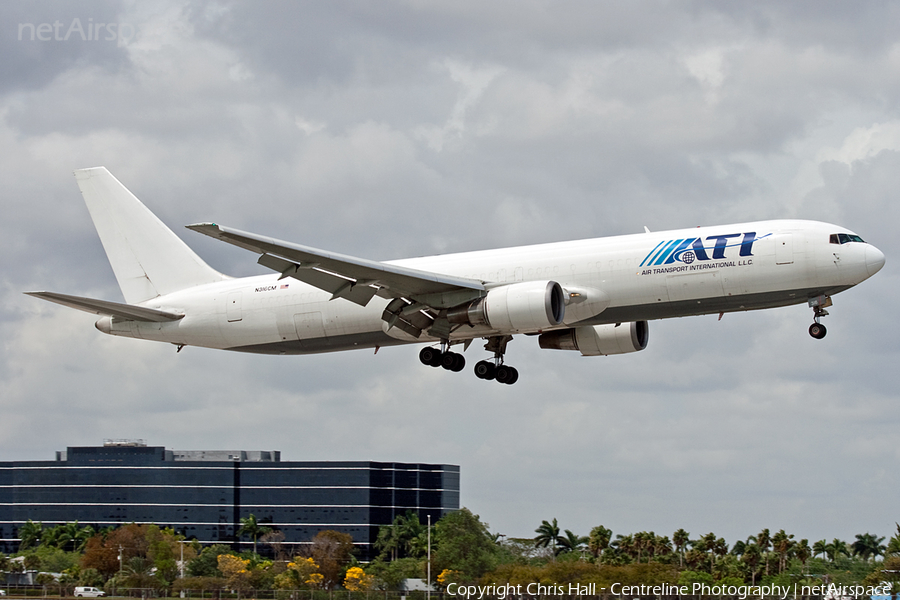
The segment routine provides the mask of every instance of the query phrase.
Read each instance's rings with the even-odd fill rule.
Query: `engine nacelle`
[[[649,325],[646,320],[637,322],[579,327],[546,333],[539,335],[539,346],[544,349],[579,350],[583,356],[596,356],[629,353],[645,349],[648,342]]]
[[[447,317],[451,323],[475,326],[484,325],[496,330],[512,333],[535,332],[561,324],[565,316],[566,301],[562,287],[556,281],[529,281],[502,286],[489,290],[486,296],[464,305],[448,310]]]

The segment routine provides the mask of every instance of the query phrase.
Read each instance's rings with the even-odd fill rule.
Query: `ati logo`
[[[689,264],[697,260],[704,261],[722,259],[726,258],[725,254],[726,248],[740,247],[739,257],[752,257],[752,246],[755,241],[767,237],[772,234],[756,237],[756,232],[745,232],[732,234],[708,236],[706,242],[714,241],[713,245],[704,245],[704,241],[700,238],[690,238],[661,241],[645,258],[639,266],[653,266],[671,264],[677,261]]]

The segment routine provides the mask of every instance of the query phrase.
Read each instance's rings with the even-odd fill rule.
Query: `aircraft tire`
[[[817,323],[813,323],[809,328],[809,333],[813,338],[817,339],[821,339],[825,337],[827,330],[825,326],[821,324]]]
[[[496,366],[492,363],[486,360],[477,362],[474,368],[475,375],[480,379],[489,380],[494,379],[496,375]]]
[[[428,366],[436,367],[441,365],[442,358],[442,354],[438,349],[431,347],[424,347],[419,354],[419,358],[422,363]]]
[[[496,368],[496,379],[499,383],[508,384],[514,383],[518,377],[517,371],[513,367],[502,365]]]

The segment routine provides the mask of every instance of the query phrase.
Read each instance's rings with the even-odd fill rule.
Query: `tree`
[[[846,556],[850,556],[850,552],[846,543],[846,542],[835,537],[830,543],[826,544],[825,550],[828,557],[831,562],[835,562],[838,556],[842,555]]]
[[[600,558],[603,552],[609,545],[612,535],[612,531],[601,525],[595,527],[590,531],[588,543],[589,549],[595,558]]]
[[[313,539],[309,554],[319,566],[319,571],[323,577],[322,583],[325,588],[330,590],[341,581],[341,572],[344,566],[350,562],[354,551],[353,541],[351,535],[331,530],[325,530],[319,532]]]
[[[204,548],[197,557],[190,561],[187,565],[187,571],[190,576],[197,577],[222,577],[223,573],[218,568],[218,556],[232,553],[231,549],[227,546],[222,544],[215,544]]]
[[[555,551],[560,539],[560,530],[556,518],[553,518],[552,524],[544,519],[540,525],[534,532],[538,534],[534,539],[536,547],[542,547],[547,548],[552,546]]]
[[[371,575],[366,574],[362,568],[358,567],[351,567],[347,572],[344,580],[343,587],[351,592],[363,592],[371,590],[374,585],[375,577]]]
[[[240,519],[241,525],[237,532],[238,537],[246,535],[251,537],[253,541],[253,554],[257,555],[257,540],[259,536],[266,534],[272,531],[271,527],[262,526],[258,521],[254,514],[251,513],[248,517]]]
[[[311,558],[305,558],[297,555],[294,560],[288,563],[285,571],[275,577],[275,584],[277,588],[293,590],[309,586],[317,587],[322,584],[323,577],[319,570],[319,565]]]
[[[218,569],[224,574],[229,588],[240,592],[248,587],[250,578],[249,566],[250,560],[231,555],[219,555],[217,560],[218,562]]]
[[[446,569],[460,572],[460,581],[474,581],[495,567],[498,562],[499,547],[492,541],[486,525],[481,522],[479,516],[472,513],[466,508],[444,515],[435,525],[435,536],[436,548],[432,554],[433,572],[440,572]]]
[[[877,537],[867,532],[864,534],[856,534],[856,540],[852,545],[853,555],[860,556],[863,560],[868,562],[870,557],[874,560],[875,557],[884,554],[886,548],[882,543],[886,537]]]
[[[89,526],[78,528],[78,521],[61,524],[43,531],[42,538],[42,544],[53,546],[66,551],[73,552],[78,552],[82,551],[88,539],[96,533],[93,528]]]
[[[820,556],[820,554],[823,558],[826,556],[827,540],[824,539],[817,541],[813,544],[812,549],[814,556]]]
[[[772,544],[774,549],[778,556],[778,571],[779,573],[783,572],[786,566],[787,558],[794,544],[793,540],[794,534],[786,534],[785,530],[781,529],[772,537]]]
[[[679,555],[679,566],[683,568],[684,562],[685,550],[689,541],[690,534],[682,528],[681,528],[674,532],[672,540],[676,550]]]
[[[887,558],[891,556],[900,555],[900,523],[895,523],[897,530],[896,535],[892,536],[885,550],[884,556]]]
[[[274,530],[260,536],[259,541],[271,548],[275,557],[276,561],[283,561],[287,556],[284,550],[284,545],[285,535],[280,531]]]
[[[585,548],[589,542],[589,538],[586,536],[579,536],[567,529],[565,532],[565,536],[561,536],[558,543],[557,554],[576,552]]]
[[[134,556],[125,563],[123,571],[124,579],[123,583],[126,587],[137,588],[156,588],[160,582],[153,574],[154,570],[154,566],[152,561],[142,556]]]
[[[812,550],[809,545],[807,539],[801,539],[796,545],[794,549],[797,559],[801,561],[802,566],[805,570],[807,562],[812,555]]]
[[[35,523],[30,519],[18,529],[18,535],[20,539],[19,552],[30,548],[34,548],[41,544],[44,531],[42,523]]]
[[[755,585],[755,579],[758,566],[763,558],[763,554],[759,546],[755,541],[749,542],[745,546],[741,559],[750,572],[751,578],[751,585]]]
[[[756,542],[761,554],[762,559],[765,564],[766,575],[768,575],[768,553],[771,543],[771,539],[769,529],[767,528],[761,531],[756,537]]]

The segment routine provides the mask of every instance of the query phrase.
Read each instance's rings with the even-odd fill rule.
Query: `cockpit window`
[[[830,243],[835,244],[843,244],[853,242],[865,243],[863,239],[860,236],[852,234],[841,233],[837,234],[830,234]]]

